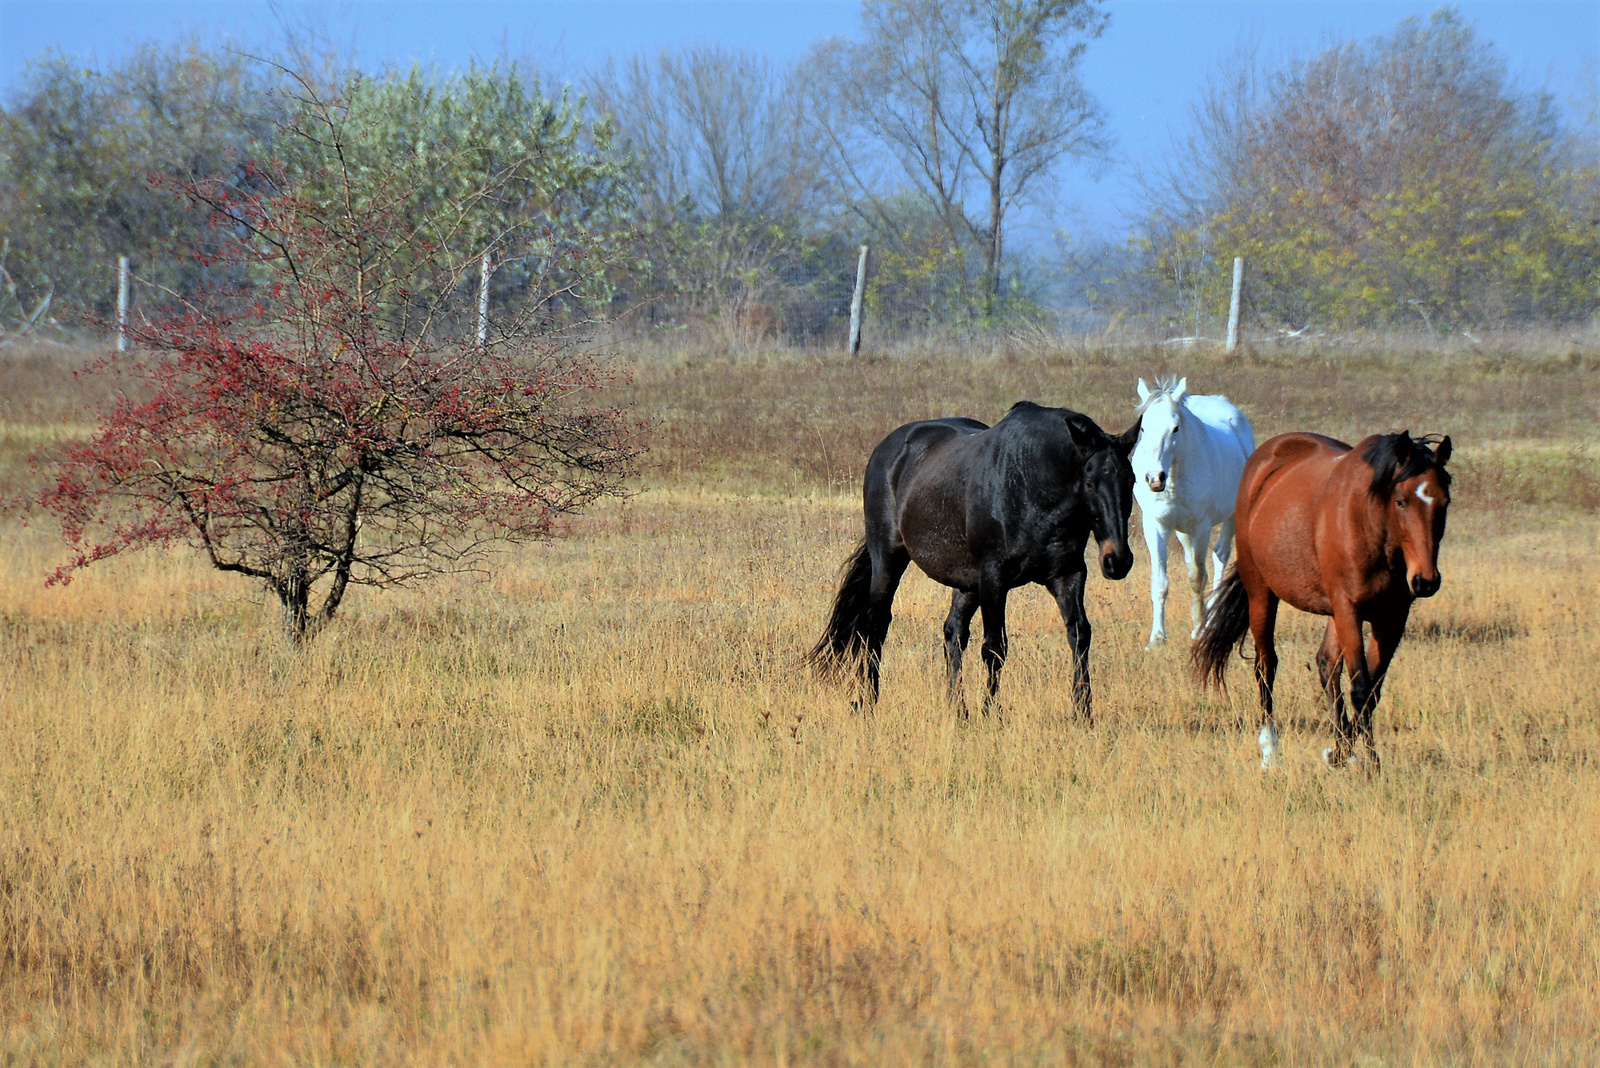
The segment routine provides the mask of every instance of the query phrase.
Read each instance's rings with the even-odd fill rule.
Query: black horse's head
[[[1133,501],[1134,476],[1130,456],[1138,439],[1139,422],[1120,436],[1110,436],[1088,418],[1068,418],[1067,426],[1082,459],[1082,494],[1088,507],[1091,530],[1100,546],[1100,567],[1106,578],[1116,580],[1124,578],[1132,567],[1133,555],[1128,536],[1129,522]]]

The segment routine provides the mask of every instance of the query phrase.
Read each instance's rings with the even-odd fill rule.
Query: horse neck
[[[1174,477],[1181,471],[1192,467],[1191,456],[1193,445],[1193,432],[1198,421],[1187,409],[1185,403],[1176,401],[1172,404],[1178,420],[1179,439],[1172,458],[1171,470]]]
[[[1349,490],[1355,498],[1354,506],[1345,510],[1345,514],[1354,518],[1358,528],[1348,531],[1356,557],[1365,557],[1373,570],[1380,570],[1388,567],[1396,554],[1400,553],[1400,542],[1389,522],[1387,494],[1374,494],[1370,492],[1371,471],[1367,470],[1364,474],[1358,472]]]
[[[1199,515],[1213,515],[1218,522],[1233,512],[1238,490],[1237,468],[1230,468],[1227,453],[1229,445],[1225,432],[1207,422],[1189,408],[1186,400],[1177,405],[1181,428],[1177,445],[1172,458],[1173,499]]]
[[[1170,475],[1176,485],[1194,480],[1203,480],[1209,466],[1206,435],[1209,428],[1189,410],[1185,400],[1173,403],[1179,422],[1178,442],[1173,454]]]

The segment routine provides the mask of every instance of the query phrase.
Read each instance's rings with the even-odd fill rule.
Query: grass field
[[[913,351],[862,364],[805,354],[641,358],[630,394],[654,442],[634,495],[573,523],[563,539],[509,553],[487,575],[384,596],[362,593],[305,654],[288,653],[261,594],[177,551],[113,561],[60,590],[41,585],[59,551],[48,529],[11,515],[0,552],[0,1064],[842,1064],[1569,1065],[1600,1057],[1600,431],[1600,365],[1592,339],[1552,350],[1262,353],[1238,362],[1087,345],[971,356]],[[1119,430],[1131,421],[1134,377],[1174,369],[1242,404],[1261,439],[1282,430],[1451,432],[1459,458],[1441,594],[1418,605],[1376,718],[1385,771],[1373,779],[1323,770],[1315,755],[1329,740],[1309,667],[1322,622],[1287,612],[1280,686],[1285,762],[1261,773],[1243,664],[1231,696],[1201,695],[1185,674],[1186,595],[1175,581],[1167,647],[1149,655],[1146,552],[1125,582],[1090,581],[1097,725],[1070,720],[1066,635],[1043,590],[1014,595],[1003,716],[958,722],[943,705],[939,638],[947,594],[913,571],[899,596],[878,712],[863,717],[799,668],[860,525],[855,482],[870,446],[898,421],[957,412],[994,420],[1017,398],[1072,405]],[[0,352],[0,492],[26,486],[28,452],[83,431],[64,358]]]

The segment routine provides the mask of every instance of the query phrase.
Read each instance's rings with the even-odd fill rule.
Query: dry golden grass
[[[1441,595],[1419,605],[1377,717],[1386,770],[1374,780],[1322,770],[1315,753],[1328,742],[1307,665],[1322,624],[1289,613],[1281,684],[1287,760],[1260,773],[1243,667],[1233,697],[1201,696],[1182,671],[1183,641],[1146,655],[1147,572],[1090,586],[1098,724],[1086,730],[1066,716],[1069,657],[1058,616],[1041,590],[1015,594],[1003,718],[957,723],[940,698],[943,589],[908,576],[886,654],[884,703],[866,718],[798,669],[860,522],[852,483],[870,445],[898,419],[956,410],[993,418],[1020,395],[1079,406],[1110,423],[1123,421],[1134,375],[1160,370],[1154,352],[963,359],[917,353],[864,366],[795,355],[641,365],[634,392],[660,443],[639,495],[574,524],[568,539],[511,553],[490,575],[382,597],[366,595],[303,656],[286,653],[256,592],[176,552],[117,561],[59,591],[40,586],[55,550],[47,531],[10,521],[0,547],[0,1063],[470,1063],[1581,1064],[1600,1050],[1600,622],[1600,526],[1592,499],[1596,371],[1582,361],[1472,363],[1362,356],[1345,365],[1187,361],[1195,387],[1230,392],[1266,435],[1287,428],[1449,430],[1462,457]],[[31,418],[0,404],[0,472],[19,485],[18,456],[67,412]]]

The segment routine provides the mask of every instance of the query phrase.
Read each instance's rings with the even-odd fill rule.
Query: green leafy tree
[[[548,324],[584,322],[609,304],[612,282],[634,233],[625,195],[626,168],[611,149],[609,122],[591,121],[582,102],[565,93],[550,98],[512,68],[472,66],[463,71],[437,77],[419,68],[375,78],[352,74],[334,103],[324,103],[307,82],[301,82],[277,153],[299,194],[336,212],[383,212],[414,228],[417,240],[389,256],[373,259],[370,270],[406,279],[419,294],[443,295],[451,278],[473,286],[477,278],[463,266],[488,254],[495,265],[491,291],[494,309],[537,310]],[[415,275],[424,263],[439,274],[423,279]]]
[[[0,116],[0,239],[6,251],[4,266],[16,300],[33,309],[48,296],[58,309],[106,310],[115,299],[115,263],[119,254],[136,257],[142,278],[159,292],[191,293],[201,271],[188,252],[215,236],[158,185],[233,173],[268,140],[276,112],[262,68],[239,56],[190,42],[164,49],[149,45],[106,72],[85,69],[60,56],[47,56],[29,65]]]

